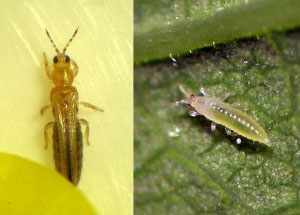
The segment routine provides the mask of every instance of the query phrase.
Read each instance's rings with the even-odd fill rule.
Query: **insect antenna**
[[[77,28],[70,39],[67,43],[65,47],[64,48],[62,53],[64,54],[66,51],[66,50],[72,41],[73,39],[76,35],[78,31],[79,27],[77,27]]]
[[[187,91],[184,85],[180,84],[179,85],[179,89],[186,97],[190,97],[191,93]]]
[[[179,100],[181,101],[176,101],[172,103],[172,105],[173,107],[178,106],[182,104],[186,104],[186,101],[184,100]]]
[[[54,48],[58,55],[59,53],[59,51],[51,37],[47,29],[46,30],[45,28],[46,32],[47,35],[50,40],[50,41]]]
[[[179,100],[181,101],[176,101],[172,103],[167,105],[167,109],[171,109],[175,107],[177,107],[183,104],[186,104],[185,100]]]

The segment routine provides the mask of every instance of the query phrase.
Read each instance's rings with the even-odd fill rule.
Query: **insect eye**
[[[55,63],[58,63],[58,57],[56,55],[53,59],[54,64]]]
[[[194,94],[191,94],[192,102],[194,102],[196,97]]]
[[[67,55],[66,54],[65,60],[68,64],[70,61],[70,57]]]

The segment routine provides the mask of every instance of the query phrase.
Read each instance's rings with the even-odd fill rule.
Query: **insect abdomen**
[[[74,184],[77,185],[79,181],[81,173],[82,163],[82,136],[80,124],[78,120],[76,119],[75,129],[72,129],[72,126],[67,126],[64,128],[60,128],[59,123],[55,122],[53,129],[53,150],[54,154],[55,166],[56,170],[62,174],[66,178]],[[65,125],[70,125],[71,123],[66,122]]]
[[[76,185],[77,185],[80,179],[82,166],[83,149],[81,148],[83,147],[82,140],[82,135],[81,128],[80,124],[78,120],[76,120],[76,137],[73,145],[70,146],[75,146],[74,148],[70,147],[70,154],[71,154],[70,158],[71,163],[70,161],[71,168],[72,182]]]
[[[204,112],[202,109],[202,113],[209,119],[219,124],[223,125],[237,133],[249,139],[263,143],[267,144],[268,146],[269,142],[267,135],[264,130],[256,121],[246,114],[235,108],[230,105],[213,98],[206,98],[207,100],[205,106],[206,106]]]

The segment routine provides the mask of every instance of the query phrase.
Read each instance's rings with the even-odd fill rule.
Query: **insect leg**
[[[189,116],[194,117],[198,116],[199,115],[200,115],[197,111],[193,110],[191,110],[188,112]]]
[[[237,132],[236,134],[235,132],[231,130],[226,127],[225,126],[225,131],[227,135],[233,136],[237,136]]]
[[[225,127],[225,131],[227,135],[231,135],[232,133],[233,132],[229,129]]]
[[[50,71],[49,63],[47,57],[48,56],[44,53],[43,52],[44,59],[44,63],[47,76],[51,81],[52,79],[52,75]]]
[[[211,123],[211,131],[214,132],[215,132],[216,128],[216,123],[212,122]]]
[[[85,126],[86,126],[85,134],[87,145],[90,145],[89,140],[89,124],[87,120],[83,119],[79,119],[80,124],[84,125]]]
[[[73,66],[74,76],[75,77],[76,77],[78,73],[78,66],[76,62],[72,60],[71,59],[71,63],[69,63]]]
[[[96,111],[104,112],[104,110],[99,108],[98,107],[86,102],[79,102],[79,104],[88,108],[90,108]]]
[[[44,133],[45,143],[45,149],[47,149],[49,140],[48,135],[48,130],[51,128],[53,128],[54,122],[49,122],[45,125],[44,129]]]
[[[209,92],[203,87],[200,87],[199,91],[201,91],[199,92],[205,96],[209,96]]]
[[[43,106],[40,110],[40,114],[43,115],[45,111],[49,109],[51,106],[52,105],[47,105]]]

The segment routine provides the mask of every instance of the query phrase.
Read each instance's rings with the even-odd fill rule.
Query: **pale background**
[[[49,103],[49,94],[53,85],[46,75],[43,66],[42,52],[46,52],[51,63],[55,52],[43,29],[47,28],[59,49],[62,49],[73,33],[79,25],[79,31],[66,53],[79,64],[79,72],[74,84],[79,93],[80,100],[92,103],[104,109],[105,113],[98,113],[80,106],[79,116],[89,121],[90,125],[90,140],[91,144],[88,148],[84,143],[84,152],[82,176],[78,187],[87,197],[100,214],[107,215],[126,215],[132,214],[133,206],[133,81],[133,67],[132,63],[133,53],[133,5],[132,0],[56,1],[43,0],[13,1],[0,1],[0,115],[1,119],[0,144],[0,151],[16,154],[54,169],[52,143],[46,152],[44,146],[43,128],[45,124],[53,119],[51,111],[47,112],[42,118],[38,113],[42,106]]]

